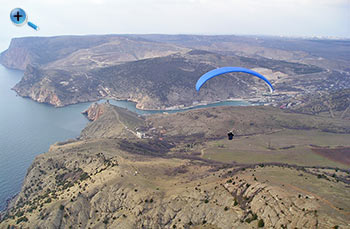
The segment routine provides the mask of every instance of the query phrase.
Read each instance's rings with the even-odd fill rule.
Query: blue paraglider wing
[[[208,72],[201,76],[198,80],[196,84],[196,89],[198,92],[205,82],[214,77],[222,74],[234,72],[241,72],[250,74],[255,76],[263,80],[267,83],[269,87],[271,92],[275,91],[274,90],[274,88],[270,82],[262,75],[252,70],[240,67],[224,67],[216,69],[215,69]]]

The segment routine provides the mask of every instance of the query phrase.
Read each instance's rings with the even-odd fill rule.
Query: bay
[[[79,136],[80,132],[88,122],[82,114],[80,113],[90,105],[90,103],[77,104],[58,109],[48,105],[37,103],[29,99],[22,98],[16,95],[11,89],[21,78],[24,73],[20,71],[10,70],[0,65],[0,161],[0,209],[4,208],[6,204],[6,200],[19,192],[25,175],[35,156],[48,150],[50,145],[58,141],[62,141]]]
[[[22,182],[29,167],[37,155],[48,151],[50,145],[60,141],[64,141],[68,139],[78,137],[81,131],[89,121],[80,113],[84,110],[88,108],[91,103],[84,103],[68,106],[61,108],[55,108],[49,105],[37,103],[29,99],[18,96],[10,89],[23,77],[23,72],[14,70],[8,69],[0,65],[0,165],[0,210],[3,210],[6,205],[6,201],[20,191]],[[117,106],[122,107],[141,115],[148,115],[158,113],[174,113],[199,108],[221,106],[244,106],[251,104],[244,101],[225,101],[204,105],[200,105],[185,109],[167,110],[138,110],[135,103],[127,101],[115,101],[111,100],[110,103]],[[106,100],[102,100],[98,102],[103,102]]]

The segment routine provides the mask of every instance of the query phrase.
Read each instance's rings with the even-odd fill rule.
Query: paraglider
[[[232,140],[234,136],[233,132],[231,131],[229,132],[228,132],[227,136],[228,134],[228,140]]]
[[[221,68],[215,69],[208,72],[201,76],[198,80],[196,84],[196,89],[198,92],[205,82],[212,78],[226,73],[237,72],[241,72],[250,74],[255,76],[261,79],[266,82],[269,87],[271,93],[272,92],[274,91],[274,88],[270,82],[262,75],[252,70],[240,67],[223,67]]]

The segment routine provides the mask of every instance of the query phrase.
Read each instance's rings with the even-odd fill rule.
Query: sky
[[[0,50],[6,49],[12,37],[33,36],[52,36],[74,34],[148,34],[154,33],[169,34],[209,34],[264,35],[287,36],[326,36],[350,38],[350,0],[0,0],[0,26],[2,30],[0,34]],[[40,31],[35,31],[28,26],[16,27],[11,23],[9,15],[11,10],[18,7],[22,8],[27,12],[29,20],[40,27]]]

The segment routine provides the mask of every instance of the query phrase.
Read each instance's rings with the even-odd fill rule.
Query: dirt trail
[[[138,138],[139,138],[139,137],[136,132],[135,132],[130,129],[120,120],[118,112],[117,113],[114,109],[113,111],[117,118],[118,122],[122,124],[125,129],[134,135]]]

